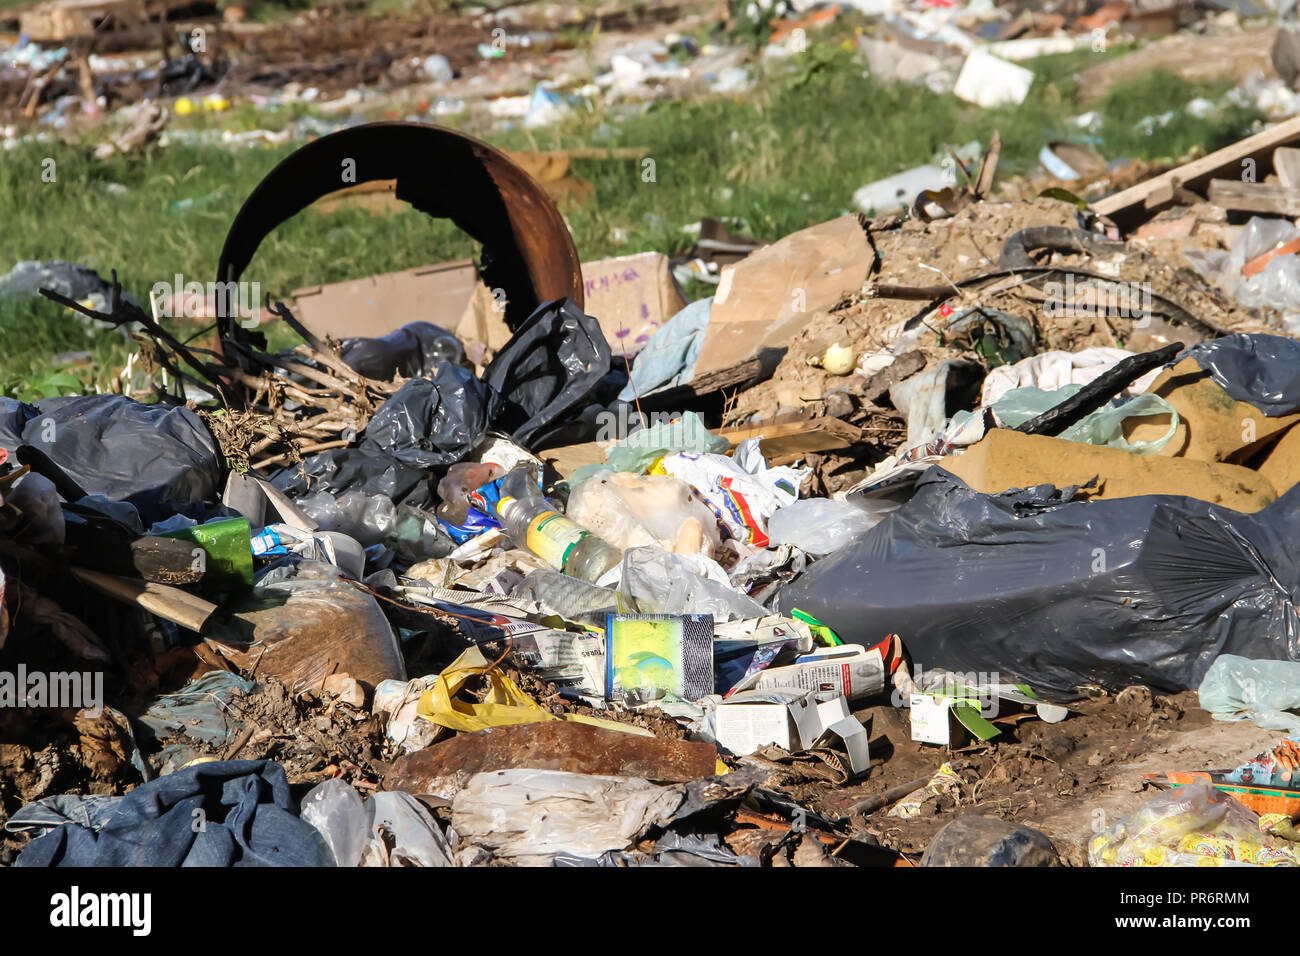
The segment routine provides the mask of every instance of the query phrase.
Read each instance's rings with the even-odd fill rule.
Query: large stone
[[[970,815],[958,817],[939,831],[927,847],[920,864],[925,867],[1044,867],[1061,865],[1058,856],[1049,838],[1037,830],[991,817]]]

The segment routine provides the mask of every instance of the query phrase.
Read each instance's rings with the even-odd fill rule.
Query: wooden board
[[[799,414],[782,416],[763,422],[712,430],[713,434],[726,439],[732,447],[749,438],[760,437],[760,449],[767,460],[841,448],[862,440],[865,433],[856,426],[829,416],[815,418]],[[605,447],[595,441],[540,450],[537,457],[551,464],[560,475],[566,477],[584,465],[605,464]]]
[[[1294,216],[1300,215],[1300,190],[1289,189],[1284,186],[1257,182],[1243,182],[1231,179],[1212,179],[1209,184],[1208,197],[1211,202],[1226,209]]]
[[[1140,218],[1143,209],[1153,210],[1172,201],[1175,184],[1192,189],[1204,189],[1212,178],[1240,178],[1243,160],[1250,159],[1268,165],[1276,148],[1300,141],[1300,117],[1295,117],[1201,158],[1181,165],[1160,175],[1097,201],[1090,206],[1097,213],[1122,221]],[[1263,179],[1264,169],[1256,169],[1256,179]]]
[[[1273,166],[1283,187],[1290,189],[1300,189],[1300,149],[1289,147],[1280,147],[1273,152]]]
[[[71,571],[74,577],[103,594],[123,603],[135,605],[177,625],[201,633],[206,622],[219,610],[218,606],[181,589],[162,584],[107,574],[81,567],[73,567]]]
[[[721,429],[716,432],[734,445],[749,438],[759,437],[761,451],[766,459],[842,448],[862,440],[864,432],[858,427],[838,419],[826,416],[815,418],[800,416],[783,416],[765,422]]]

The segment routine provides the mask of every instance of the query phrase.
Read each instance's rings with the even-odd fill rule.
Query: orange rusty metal
[[[584,303],[580,264],[574,242],[555,204],[531,176],[499,150],[463,133],[429,124],[384,122],[354,126],[313,140],[284,159],[254,189],[234,219],[224,243],[217,272],[218,282],[238,281],[265,237],[281,224],[326,195],[358,184],[380,180],[397,180],[395,196],[430,216],[449,219],[483,245],[482,275],[489,288],[506,290],[506,322],[513,328],[544,302],[567,297],[581,308]],[[224,336],[237,331],[231,317],[220,313],[217,327]],[[225,312],[223,297],[218,296],[218,309]]]

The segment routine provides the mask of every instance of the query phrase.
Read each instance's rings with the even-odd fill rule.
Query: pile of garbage
[[[1197,4],[1087,0],[1040,11],[1037,4],[916,0],[738,0],[609,4],[593,12],[566,5],[529,2],[422,17],[398,14],[380,17],[323,5],[300,13],[290,22],[253,23],[240,5],[164,3],[133,23],[139,12],[118,0],[105,0],[122,24],[112,31],[62,0],[49,0],[0,14],[0,140],[7,148],[29,139],[83,132],[107,123],[129,129],[142,112],[182,116],[252,106],[273,129],[168,129],[158,142],[196,141],[243,147],[301,139],[363,121],[363,111],[470,125],[474,128],[542,128],[580,112],[634,113],[653,101],[697,95],[735,96],[751,91],[765,71],[798,65],[814,44],[831,38],[880,81],[916,84],[985,109],[1024,102],[1037,81],[1035,59],[1085,51],[1102,54],[1115,45],[1143,44],[1122,56],[1103,59],[1080,73],[1080,86],[1095,98],[1134,74],[1160,68],[1195,81],[1227,79],[1233,88],[1216,102],[1198,98],[1185,107],[1195,117],[1247,105],[1277,120],[1300,113],[1300,38],[1289,2]],[[1043,160],[1064,179],[1089,173],[1070,164],[1081,155],[1058,156],[1049,143]],[[1091,137],[1099,117],[1091,111],[1075,119],[1084,136]],[[1162,114],[1141,120],[1149,134],[1173,118]]]
[[[716,293],[623,337],[640,303],[600,297],[550,201],[502,153],[472,153],[514,230],[457,219],[484,242],[510,300],[455,315],[387,315],[383,334],[328,339],[279,303],[273,310],[305,343],[279,354],[226,303],[218,305],[219,349],[186,346],[113,283],[69,266],[26,264],[4,294],[42,293],[99,322],[132,330],[155,389],[150,403],[117,393],[5,402],[0,419],[0,810],[3,864],[52,865],[786,866],[1295,864],[1300,782],[1300,735],[1300,567],[1292,553],[1300,467],[1300,384],[1292,291],[1300,233],[1283,210],[1241,217],[1242,201],[1288,203],[1295,128],[1286,123],[1176,170],[1089,205],[1060,193],[1009,202],[993,196],[998,143],[961,166],[962,187],[913,192],[903,215],[839,217],[766,245],[702,236],[696,258],[715,261]],[[387,137],[430,135],[386,125],[329,135],[282,164],[236,219],[219,272],[234,281],[263,233],[296,210],[276,203],[285,175],[307,188],[316,165],[336,176],[336,136],[399,156]],[[1240,725],[1224,753],[1205,748],[1143,782],[1164,792],[1120,805],[1105,832],[1076,828],[1084,798],[1117,793],[1117,777],[1156,741],[1195,741],[1205,714]],[[1244,154],[1260,161],[1259,191],[1215,187]]]

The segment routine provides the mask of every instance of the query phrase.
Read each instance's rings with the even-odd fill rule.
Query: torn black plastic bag
[[[454,334],[427,321],[418,321],[409,323],[385,335],[373,338],[359,337],[345,339],[341,344],[340,356],[347,365],[366,377],[390,382],[399,371],[404,377],[432,376],[445,361],[464,366],[466,360],[464,348]]]
[[[544,303],[524,323],[487,367],[481,381],[461,367],[443,363],[431,379],[411,379],[373,415],[359,448],[369,454],[389,454],[404,463],[426,468],[459,462],[478,442],[490,426],[509,433],[523,447],[530,447],[546,430],[561,426],[609,371],[610,351],[597,322],[566,299]]]
[[[478,442],[487,430],[493,395],[470,371],[455,365],[443,364],[431,378],[416,378],[407,382],[377,410],[367,427],[359,447],[366,454],[391,456],[404,464],[424,468],[449,465],[460,461]]]
[[[331,450],[310,456],[277,472],[271,479],[271,483],[292,498],[325,490],[336,496],[354,490],[388,497],[396,503],[422,507],[437,502],[431,491],[427,473],[418,467],[404,464],[387,454],[367,454],[356,447]]]
[[[223,460],[215,441],[196,413],[184,407],[142,404],[124,396],[107,394],[43,399],[31,405],[6,398],[0,406],[0,444],[13,456],[19,445],[28,444],[40,449],[87,493],[134,504],[146,525],[179,512],[207,516],[202,503],[215,501],[224,477]]]
[[[1186,354],[1195,359],[1202,369],[1211,373],[1212,379],[1234,399],[1252,404],[1271,418],[1293,413],[1300,409],[1300,341],[1275,335],[1237,333],[1191,346]]]
[[[431,378],[410,379],[374,413],[357,447],[327,452],[280,471],[271,481],[291,497],[322,489],[335,494],[357,489],[421,507],[429,503],[428,488],[416,483],[425,476],[421,470],[458,463],[481,441],[489,426],[509,433],[516,442],[531,449],[546,434],[564,426],[609,372],[610,350],[597,322],[567,299],[543,303],[521,326],[485,370],[482,381],[457,364],[441,363]]]
[[[1295,605],[1300,573],[1292,556],[1300,531],[1300,486],[1257,514],[1247,515],[1182,496],[1152,496],[1086,501],[1071,500],[1073,489],[1059,491],[1047,485],[995,495],[980,494],[937,466],[921,478],[915,496],[894,514],[845,549],[822,560],[780,592],[777,603],[782,614],[796,607],[820,619],[847,641],[874,644],[888,633],[899,633],[916,666],[993,674],[1027,683],[1046,696],[1065,699],[1091,684],[1112,691],[1134,683],[1172,692],[1198,687],[1212,661],[1223,652],[1254,659],[1300,660],[1300,624]]]
[[[611,351],[598,322],[567,299],[544,302],[517,330],[485,369],[483,380],[499,399],[490,416],[492,427],[510,433],[515,441],[526,448],[535,449],[548,432],[565,425],[610,370]]]

